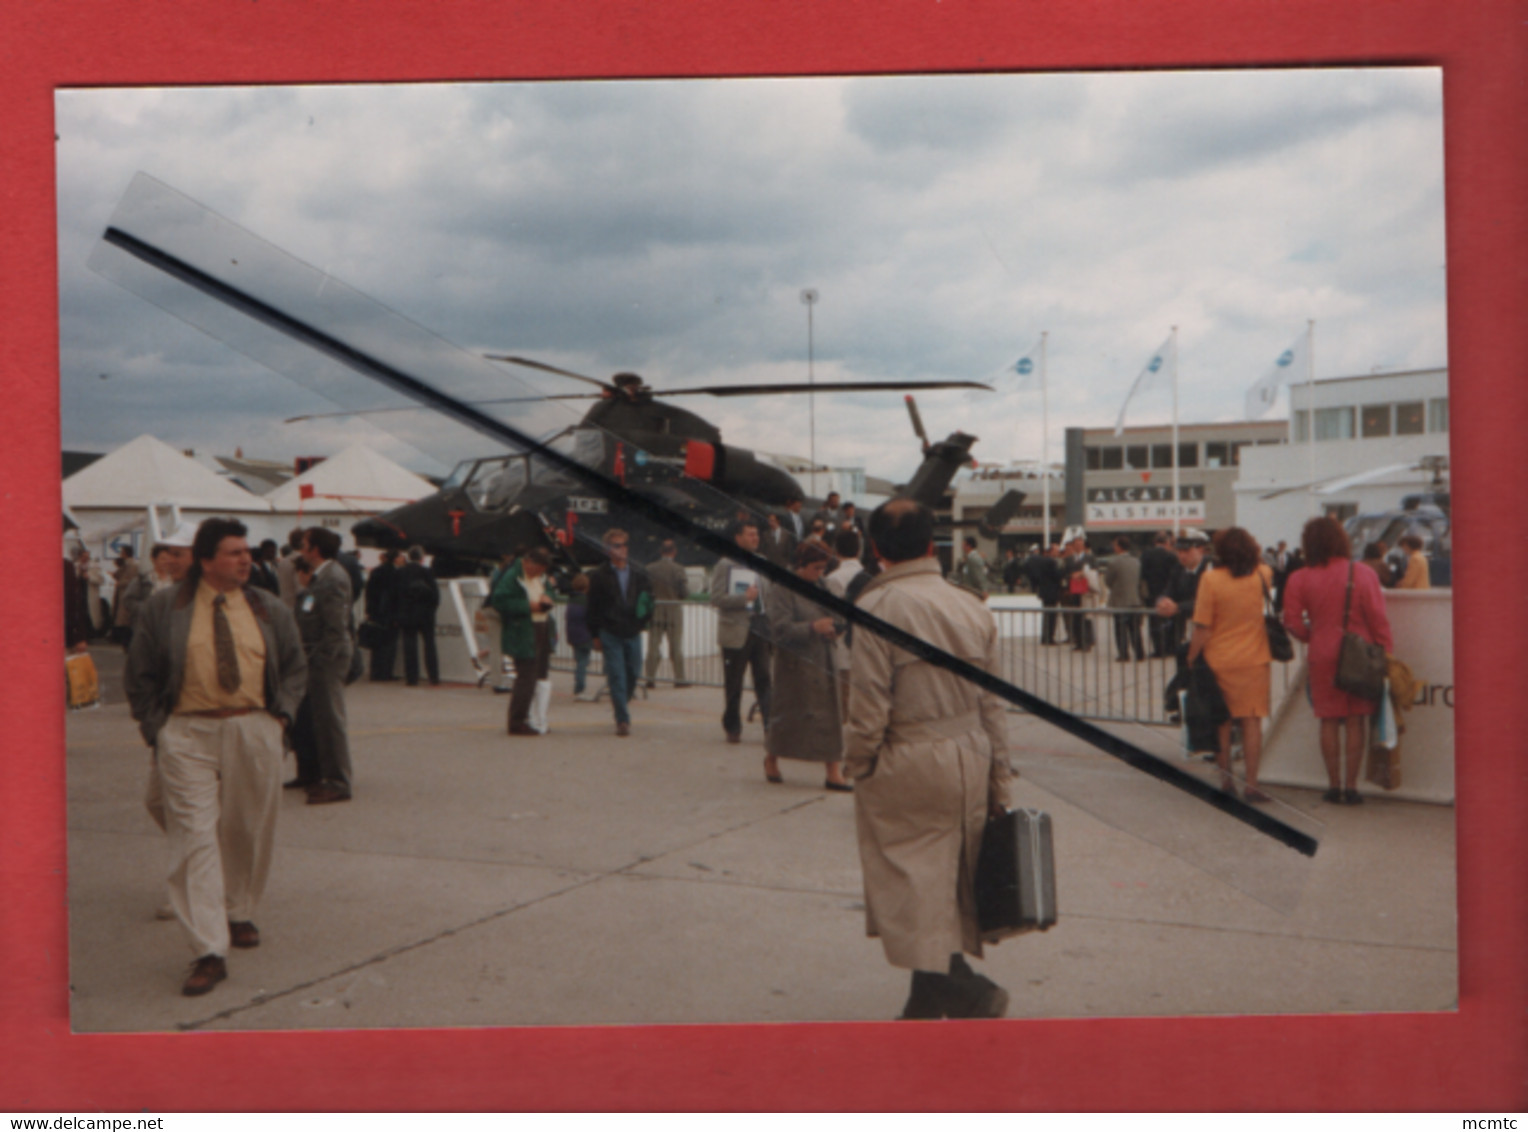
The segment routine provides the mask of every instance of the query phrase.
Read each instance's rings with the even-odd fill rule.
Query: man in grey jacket
[[[248,585],[251,557],[243,523],[218,517],[202,523],[194,539],[192,568],[182,584],[156,592],[140,606],[124,674],[131,713],[154,751],[162,786],[170,860],[170,903],[197,957],[181,993],[204,994],[226,977],[226,949],[257,947],[261,939],[252,919],[268,878],[280,792],[283,733],[293,720],[306,680],[306,663],[293,617],[274,596]]]
[[[662,542],[660,559],[645,568],[652,583],[656,605],[648,629],[649,637],[645,676],[647,688],[654,689],[656,672],[660,662],[660,643],[666,639],[676,688],[686,687],[683,647],[684,603],[689,595],[687,572],[677,561],[677,546],[671,538]]]
[[[307,789],[309,805],[350,801],[352,789],[344,688],[353,656],[354,624],[351,583],[344,566],[338,561],[340,538],[334,531],[314,526],[303,533],[303,556],[313,568],[312,582],[297,600],[296,617],[308,663],[306,712],[311,713],[312,741],[310,760],[300,758],[296,783]]]
[[[1142,613],[1120,612],[1134,609],[1142,605],[1141,561],[1132,554],[1129,538],[1118,536],[1113,541],[1114,554],[1106,563],[1102,579],[1106,589],[1107,604],[1113,611],[1117,661],[1126,662],[1144,659],[1145,653],[1141,632]]]
[[[723,558],[716,565],[711,576],[710,603],[717,611],[717,639],[723,655],[725,701],[722,722],[728,743],[740,743],[742,730],[741,701],[745,674],[751,668],[755,693],[764,726],[768,727],[771,694],[770,649],[766,616],[767,582],[752,571]],[[740,548],[756,554],[759,549],[760,534],[755,520],[743,519],[734,527],[734,540]]]

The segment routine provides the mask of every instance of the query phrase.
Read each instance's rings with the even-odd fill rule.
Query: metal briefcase
[[[993,942],[1028,931],[1049,929],[1057,920],[1052,824],[1049,814],[1033,809],[1008,810],[1000,817],[987,820],[974,879],[979,927],[984,941]]]

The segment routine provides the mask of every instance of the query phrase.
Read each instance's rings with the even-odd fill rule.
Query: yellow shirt
[[[1430,589],[1430,573],[1426,556],[1423,552],[1414,552],[1408,556],[1406,572],[1394,588],[1401,589]]]
[[[219,683],[213,630],[213,600],[219,592],[204,580],[199,583],[194,600],[191,628],[187,644],[186,668],[179,698],[174,709],[176,713],[202,712],[234,708],[264,708],[265,644],[254,615],[241,589],[228,593],[225,611],[232,631],[241,684],[234,693],[225,692]]]

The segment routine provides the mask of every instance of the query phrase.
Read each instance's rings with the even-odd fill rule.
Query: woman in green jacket
[[[502,625],[501,644],[503,654],[511,658],[515,669],[515,679],[508,714],[508,733],[512,735],[536,735],[545,733],[546,707],[550,700],[549,664],[551,651],[550,614],[553,604],[547,585],[550,556],[544,548],[536,548],[526,553],[503,574],[490,597],[490,605],[499,613]],[[533,706],[542,724],[539,728],[531,725]]]

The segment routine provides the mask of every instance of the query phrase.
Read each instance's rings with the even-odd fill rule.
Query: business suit
[[[307,716],[298,724],[310,726],[312,741],[306,752],[298,747],[298,779],[313,785],[322,784],[347,797],[352,789],[352,770],[348,742],[344,686],[353,655],[353,619],[350,579],[342,565],[330,559],[318,567],[306,592],[297,595],[296,617],[308,663],[307,694],[300,716]]]
[[[1103,580],[1107,593],[1107,605],[1117,612],[1113,614],[1117,660],[1128,661],[1133,653],[1135,660],[1144,659],[1145,651],[1140,632],[1141,613],[1118,612],[1139,607],[1141,600],[1140,561],[1128,552],[1117,552],[1105,565]]]
[[[1140,571],[1146,604],[1154,607],[1158,599],[1166,593],[1175,573],[1181,569],[1175,553],[1166,546],[1154,545],[1142,553]],[[1156,657],[1167,657],[1175,652],[1173,620],[1153,614],[1149,616],[1149,630],[1151,638],[1151,656]]]
[[[1062,573],[1060,561],[1043,554],[1032,554],[1026,562],[1023,570],[1033,590],[1039,599],[1043,610],[1040,644],[1045,645],[1056,645],[1056,631],[1059,615],[1056,611],[1061,604],[1062,590]]]
[[[789,569],[793,563],[794,553],[799,540],[793,535],[788,527],[783,525],[772,529],[767,528],[761,533],[760,548],[759,552],[776,565]]]
[[[648,565],[647,573],[652,582],[656,605],[649,626],[648,652],[645,669],[645,681],[652,687],[661,658],[659,645],[666,639],[676,685],[686,684],[683,648],[684,601],[688,598],[688,578],[684,567],[672,558],[664,557]]]
[[[709,603],[717,610],[717,639],[723,655],[724,675],[724,701],[723,728],[729,739],[741,735],[742,723],[740,707],[745,674],[750,671],[764,726],[768,728],[772,687],[767,619],[764,612],[768,598],[769,585],[765,579],[756,576],[759,597],[751,604],[744,594],[733,593],[732,576],[740,568],[729,560],[720,560],[712,572]]]

